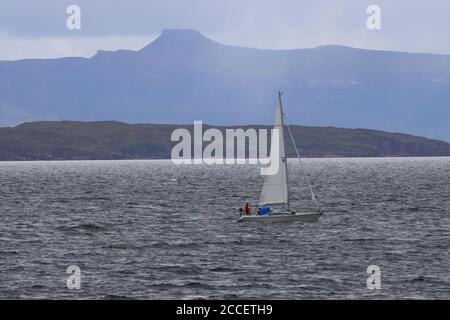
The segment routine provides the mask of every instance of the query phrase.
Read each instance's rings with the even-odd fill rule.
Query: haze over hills
[[[0,128],[0,160],[73,160],[140,159],[170,159],[172,147],[179,142],[171,142],[171,133],[180,126],[176,125],[141,124],[127,124],[113,121],[105,122],[80,122],[63,121],[59,122],[43,122],[25,123],[13,128]],[[328,127],[316,127],[290,126],[298,148],[304,157],[364,157],[387,156],[450,156],[450,144],[442,141],[432,140],[403,134],[391,133],[362,129],[347,129]],[[288,156],[295,157],[295,152],[289,139],[286,144]],[[192,125],[181,126],[192,132]],[[257,128],[269,128],[266,126],[251,126]],[[223,135],[225,127],[215,127],[222,130]],[[204,125],[204,131],[209,126]]]
[[[450,55],[420,54],[367,50],[336,46],[326,46],[310,49],[286,50],[266,50],[227,46],[206,38],[195,30],[164,30],[160,37],[139,51],[120,50],[115,52],[100,51],[92,58],[69,58],[38,60],[0,61],[0,126],[11,126],[25,121],[48,120],[114,120],[132,123],[192,123],[195,119],[217,125],[272,124],[276,101],[276,90],[285,90],[284,100],[287,119],[291,124],[356,128],[366,128],[407,133],[450,141]]]

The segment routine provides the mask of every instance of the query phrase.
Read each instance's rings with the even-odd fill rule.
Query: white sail
[[[285,154],[284,131],[283,111],[281,101],[281,94],[279,94],[278,105],[275,117],[274,129],[278,129],[279,134],[278,135],[279,157],[274,159],[272,158],[273,148],[277,143],[273,139],[277,136],[272,133],[271,148],[271,166],[278,165],[278,170],[276,174],[270,175],[265,175],[263,187],[259,199],[259,205],[268,204],[284,203],[289,205],[288,187],[287,180],[287,160]]]

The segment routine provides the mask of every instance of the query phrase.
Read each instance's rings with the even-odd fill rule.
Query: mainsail
[[[281,93],[279,93],[277,110],[275,116],[275,120],[274,129],[278,129],[278,135],[276,135],[272,132],[270,165],[273,166],[278,164],[278,172],[272,175],[265,175],[264,182],[259,200],[259,205],[268,204],[276,204],[283,203],[289,205],[289,201],[287,177],[287,159],[285,155],[284,130],[284,117],[281,100]],[[279,157],[274,159],[272,158],[273,148],[277,146],[278,143],[279,149]],[[278,137],[278,141],[273,141]]]

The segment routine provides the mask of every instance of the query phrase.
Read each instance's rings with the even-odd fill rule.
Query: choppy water
[[[328,210],[319,223],[259,225],[235,223],[238,213],[236,209],[245,202],[257,200],[262,181],[257,166],[176,166],[166,161],[0,162],[0,298],[268,298],[281,299],[326,298],[450,298],[449,224],[450,204],[450,158],[392,159],[310,159],[305,161],[322,206]],[[290,170],[292,180],[291,191],[295,207],[309,207],[306,185],[301,182],[301,168],[292,160]],[[66,286],[66,267],[77,264],[82,271],[81,290],[69,290]],[[366,267],[377,264],[381,269],[381,290],[371,291],[366,288]]]

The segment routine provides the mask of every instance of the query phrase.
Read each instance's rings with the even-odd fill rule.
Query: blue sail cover
[[[266,205],[262,206],[259,209],[259,215],[265,215],[270,213],[270,207]]]

